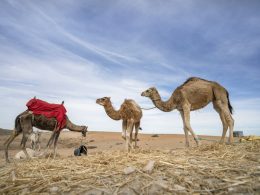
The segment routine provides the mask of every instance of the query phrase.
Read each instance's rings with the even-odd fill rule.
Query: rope
[[[153,107],[149,108],[140,108],[143,110],[148,110],[155,109],[157,107]]]
[[[156,107],[155,105],[154,107],[148,108],[143,108],[141,107],[142,110],[149,110],[157,108]],[[157,101],[162,99],[155,99],[153,100],[152,98],[152,101]]]

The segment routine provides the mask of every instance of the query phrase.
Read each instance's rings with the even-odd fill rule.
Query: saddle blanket
[[[39,99],[34,98],[30,100],[29,100],[26,105],[29,108],[27,109],[33,112],[33,114],[40,115],[42,114],[43,115],[48,118],[56,118],[57,122],[57,125],[56,130],[60,130],[65,127],[66,123],[66,112],[67,112],[63,104],[52,104]]]

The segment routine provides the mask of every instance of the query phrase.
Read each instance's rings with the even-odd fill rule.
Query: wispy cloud
[[[121,124],[107,117],[102,107],[94,103],[95,99],[104,96],[111,96],[114,105],[117,109],[125,98],[135,99],[143,107],[151,107],[153,103],[149,99],[141,97],[140,93],[147,88],[153,86],[157,87],[165,101],[170,96],[173,90],[190,76],[200,76],[210,80],[216,80],[228,89],[235,109],[236,128],[244,130],[250,133],[258,134],[257,130],[259,124],[255,116],[259,115],[259,110],[257,106],[259,102],[259,79],[260,29],[257,24],[260,20],[260,15],[257,10],[258,1],[251,1],[245,5],[241,2],[230,2],[222,1],[218,3],[203,1],[158,1],[85,1],[13,1],[9,0],[0,2],[0,96],[2,100],[0,104],[0,127],[12,128],[15,115],[24,110],[26,101],[35,95],[47,101],[58,103],[64,100],[70,117],[78,123],[85,123],[93,130],[121,130]],[[178,112],[164,113],[158,110],[144,111],[143,124],[144,132],[182,133],[182,122]],[[209,106],[205,109],[192,113],[191,118],[193,127],[198,134],[207,134],[220,135],[222,129],[219,115]]]

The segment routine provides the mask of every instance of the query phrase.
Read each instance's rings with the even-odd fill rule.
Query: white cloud
[[[96,35],[90,31],[79,32],[75,29],[70,28],[69,22],[74,21],[75,26],[86,25],[83,21],[77,21],[73,18],[66,18],[56,4],[51,5],[51,12],[42,5],[30,2],[23,3],[14,1],[10,1],[20,17],[13,13],[0,18],[0,24],[3,29],[8,29],[0,35],[0,95],[1,99],[0,106],[0,126],[6,128],[12,128],[14,119],[16,115],[26,109],[25,104],[29,99],[36,95],[37,97],[53,103],[58,103],[64,100],[70,119],[76,123],[88,125],[90,130],[109,130],[120,131],[122,123],[110,119],[106,114],[103,108],[95,103],[96,99],[105,96],[110,96],[114,106],[118,109],[125,98],[135,99],[141,107],[148,108],[153,106],[149,99],[139,96],[142,91],[153,86],[157,87],[163,99],[167,100],[174,89],[184,81],[190,75],[196,71],[191,70],[199,62],[192,58],[188,58],[179,54],[176,50],[169,52],[171,56],[166,55],[156,44],[152,47],[145,36],[149,37],[151,28],[146,29],[154,20],[147,21],[147,16],[154,10],[159,10],[151,16],[158,21],[166,17],[167,24],[171,24],[172,16],[176,15],[172,23],[178,27],[184,20],[186,26],[194,28],[201,24],[198,18],[194,19],[195,23],[189,22],[190,14],[180,21],[181,10],[192,11],[190,3],[181,3],[184,1],[175,1],[175,8],[170,9],[158,1],[159,8],[145,1],[135,1],[132,5],[143,18],[137,21],[140,28],[138,32],[128,34],[129,43],[119,37],[111,38],[103,32],[104,36]],[[165,113],[155,109],[144,112],[142,123],[143,133],[179,133],[183,134],[181,117],[177,111]],[[260,125],[257,119],[259,112],[258,106],[260,102],[258,98],[244,98],[236,97],[237,101],[232,102],[235,109],[235,129],[243,130],[248,134],[259,134],[257,129]],[[194,130],[197,134],[221,135],[222,125],[218,115],[211,106],[204,109],[191,113],[191,123]],[[223,52],[238,56],[245,49],[240,45],[232,45],[232,42],[222,42],[217,53],[224,47]],[[246,44],[248,51],[244,53],[245,57],[254,54],[258,45],[251,41]],[[129,3],[117,3],[118,8]],[[115,10],[110,10],[107,14],[111,14]],[[205,37],[212,38],[205,32]],[[183,67],[184,64],[188,64],[189,68]],[[217,67],[217,69],[225,69],[225,67]],[[158,37],[164,38],[162,34]],[[167,37],[164,41],[168,43]],[[158,45],[162,39],[157,41]],[[72,9],[76,5],[71,5]]]

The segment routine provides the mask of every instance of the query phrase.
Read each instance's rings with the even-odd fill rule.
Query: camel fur
[[[32,132],[29,138],[31,143],[31,148],[32,150],[36,150],[36,147],[39,152],[41,148],[40,141],[41,134],[38,130],[37,132]]]
[[[8,158],[8,149],[10,144],[19,134],[23,133],[23,135],[21,143],[22,148],[28,159],[29,157],[25,147],[29,136],[32,132],[33,131],[33,127],[35,127],[42,130],[48,130],[53,132],[48,142],[47,147],[48,148],[54,143],[54,157],[56,156],[57,144],[61,129],[57,131],[57,120],[54,118],[48,118],[43,115],[36,115],[31,112],[27,110],[18,115],[15,120],[15,127],[12,134],[6,141],[4,144],[5,146],[5,156],[6,162],[10,162]],[[81,132],[85,137],[87,130],[87,126],[79,126],[72,123],[66,115],[66,124],[64,128],[62,129],[69,129],[70,131]]]
[[[203,79],[195,77],[191,77],[181,85],[175,89],[170,98],[166,101],[162,101],[162,100],[156,88],[152,87],[141,93],[141,96],[144,96],[150,98],[155,106],[159,109],[165,112],[169,112],[176,109],[180,112],[183,122],[183,127],[185,135],[186,142],[186,146],[189,147],[188,132],[190,132],[194,138],[194,139],[199,146],[199,141],[198,137],[195,133],[191,127],[190,122],[190,111],[192,111],[203,108],[211,102],[213,103],[213,107],[218,113],[222,122],[223,127],[223,131],[220,143],[223,143],[225,139],[226,133],[229,127],[229,143],[233,143],[233,133],[234,121],[232,117],[232,113],[233,109],[230,103],[228,91],[226,89],[216,82]]]
[[[104,97],[99,99],[98,100],[97,98],[96,103],[104,107],[106,113],[111,119],[116,120],[122,120],[122,136],[126,141],[126,150],[129,151],[134,148],[137,147],[137,142],[138,132],[140,128],[140,124],[142,116],[142,111],[139,105],[133,100],[129,99],[125,99],[121,106],[119,110],[115,110],[111,102],[110,97]],[[135,141],[133,146],[133,136],[132,138],[133,130],[135,127]]]

